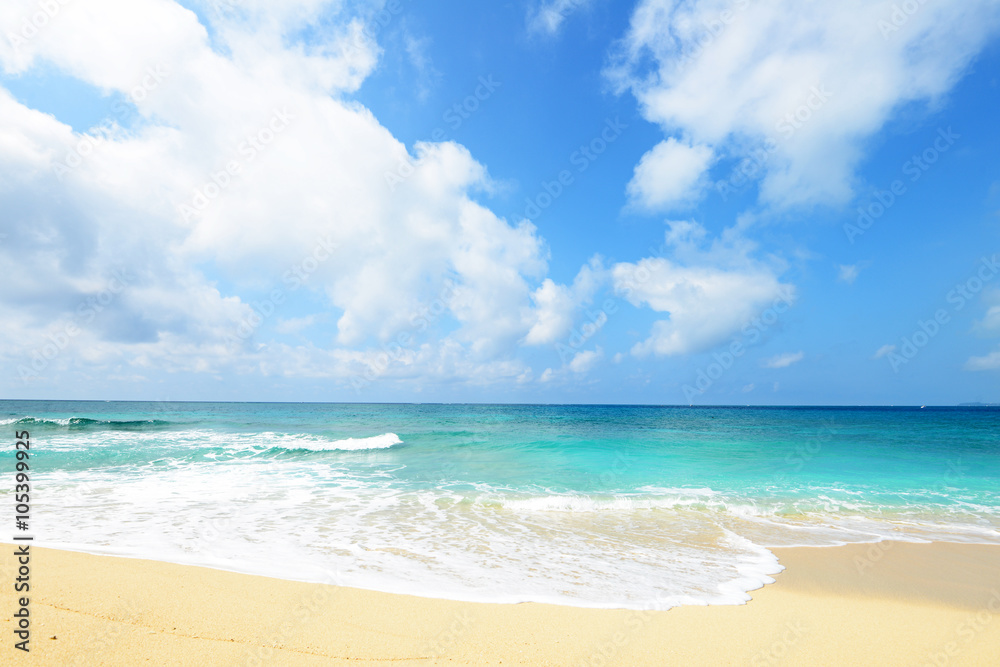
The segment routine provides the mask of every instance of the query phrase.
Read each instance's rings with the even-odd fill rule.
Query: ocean
[[[782,569],[770,547],[825,546],[886,540],[1000,543],[1000,408],[683,407],[566,405],[318,404],[30,401],[0,401],[0,424],[7,442],[0,505],[13,509],[15,431],[30,431],[32,488],[30,533],[38,546],[160,560],[305,581],[320,581],[382,591],[483,602],[545,602],[587,607],[648,609],[687,604],[740,604]]]

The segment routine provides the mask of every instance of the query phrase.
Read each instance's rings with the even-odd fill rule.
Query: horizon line
[[[275,404],[298,405],[430,405],[455,406],[567,407],[641,407],[682,408],[876,408],[910,408],[925,409],[929,408],[988,407],[1000,408],[1000,403],[980,402],[973,401],[955,404],[940,405],[894,404],[682,404],[668,403],[664,404],[652,403],[564,403],[502,402],[453,402],[433,401],[425,402],[403,401],[316,401],[204,400],[160,399],[145,400],[133,399],[120,399],[10,398],[0,398],[0,402],[81,402],[104,403],[193,403],[216,404]]]

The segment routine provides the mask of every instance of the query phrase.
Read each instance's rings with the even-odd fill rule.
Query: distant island
[[[993,403],[971,402],[957,404],[959,408],[960,407],[1000,407],[1000,403]]]

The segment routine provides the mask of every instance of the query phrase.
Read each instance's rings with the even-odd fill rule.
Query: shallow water
[[[29,430],[32,443],[33,506],[31,531],[39,545],[159,559],[309,581],[330,581],[370,589],[476,601],[541,601],[593,607],[663,608],[683,603],[740,603],[781,568],[767,547],[840,544],[884,539],[1000,543],[1000,410],[980,408],[693,408],[689,407],[38,402],[0,401],[0,424],[12,446],[15,431]],[[0,494],[10,504],[10,484]]]

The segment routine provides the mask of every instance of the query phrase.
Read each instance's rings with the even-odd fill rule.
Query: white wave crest
[[[355,451],[375,449],[383,449],[404,443],[395,433],[386,433],[380,435],[363,438],[349,438],[331,441],[325,440],[298,440],[281,446],[287,449],[305,449],[315,451]]]

